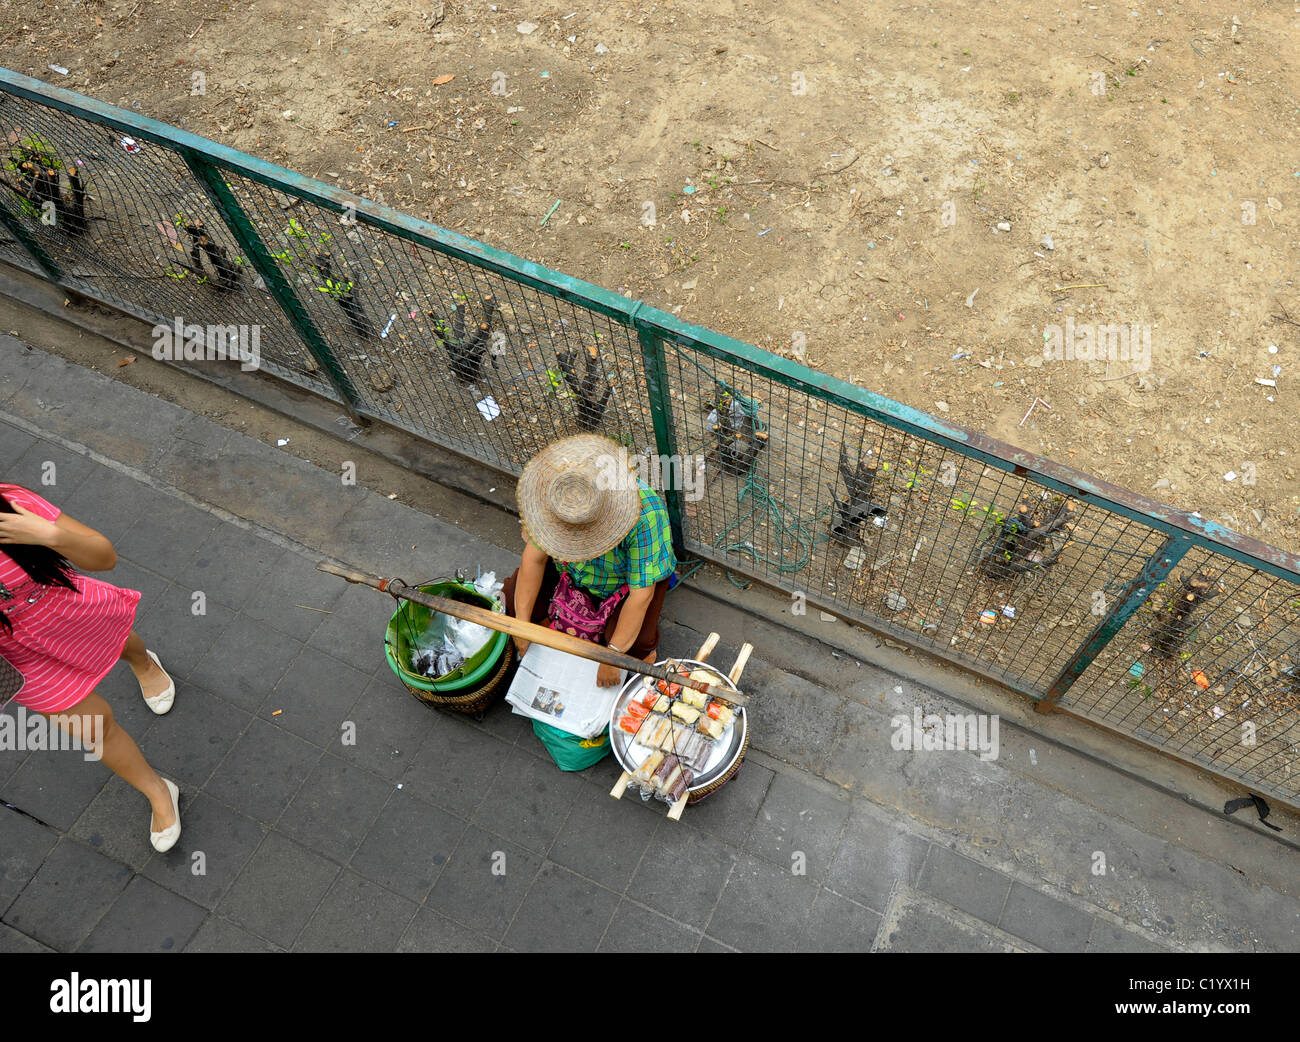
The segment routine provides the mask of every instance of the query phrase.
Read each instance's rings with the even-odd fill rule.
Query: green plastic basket
[[[478,651],[455,670],[439,678],[429,678],[408,669],[412,641],[426,630],[436,612],[428,607],[408,601],[402,601],[388,622],[385,637],[385,654],[390,667],[406,686],[430,692],[452,693],[469,689],[482,682],[500,662],[509,640],[508,634],[499,632]],[[418,586],[421,592],[483,607],[504,614],[504,606],[495,599],[482,594],[469,583],[452,580],[443,580]]]

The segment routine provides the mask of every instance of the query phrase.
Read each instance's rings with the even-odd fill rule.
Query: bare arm
[[[619,617],[618,623],[608,642],[618,650],[626,653],[636,641],[640,633],[645,616],[654,594],[654,587],[631,589]]]
[[[526,622],[531,620],[533,610],[543,579],[549,558],[545,553],[530,542],[526,542],[514,594],[514,614],[516,618]],[[530,642],[519,638],[515,638],[516,645],[521,656],[526,652]]]
[[[83,571],[108,571],[116,566],[117,556],[112,544],[105,536],[63,513],[53,523],[16,504],[12,504],[14,514],[0,514],[0,545],[9,544],[45,546],[61,554],[73,565]]]

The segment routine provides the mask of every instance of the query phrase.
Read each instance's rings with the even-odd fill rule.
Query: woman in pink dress
[[[158,660],[131,629],[140,595],[78,573],[71,566],[89,571],[108,571],[116,565],[117,555],[108,538],[62,513],[58,508],[23,487],[0,482],[0,655],[25,678],[15,701],[56,721],[61,728],[93,745],[105,764],[148,798],[152,806],[151,843],[160,852],[172,849],[180,835],[177,786],[151,768],[130,736],[115,723],[111,707],[94,689],[120,658],[129,662],[151,711],[161,715],[171,708],[176,688]]]

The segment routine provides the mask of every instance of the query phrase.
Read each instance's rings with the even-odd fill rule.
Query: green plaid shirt
[[[559,562],[573,582],[594,596],[604,598],[613,594],[625,582],[633,589],[651,587],[672,574],[677,564],[672,543],[669,515],[662,497],[643,483],[638,481],[642,509],[638,522],[621,542],[603,556],[584,562]]]

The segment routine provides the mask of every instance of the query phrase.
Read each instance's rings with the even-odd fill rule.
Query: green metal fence
[[[379,419],[513,475],[541,445],[580,430],[599,430],[649,459],[683,461],[665,490],[680,550],[791,593],[791,611],[822,607],[989,677],[1052,709],[1075,714],[1295,807],[1300,799],[1300,561],[1288,553],[591,285],[169,126],[0,69],[1,259],[44,275],[62,286],[163,326],[256,327],[261,369],[343,404],[354,417]]]

